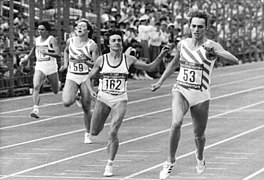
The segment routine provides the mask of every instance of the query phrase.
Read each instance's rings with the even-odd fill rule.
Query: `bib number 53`
[[[195,71],[194,70],[184,69],[183,74],[183,80],[189,82],[195,82]]]

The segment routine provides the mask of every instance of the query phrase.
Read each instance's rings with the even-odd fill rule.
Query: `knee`
[[[195,141],[200,141],[198,142],[202,141],[205,141],[205,134],[201,134],[203,135],[195,135]]]
[[[63,103],[64,107],[70,107],[73,103],[69,100],[63,100]]]
[[[182,126],[182,123],[174,122],[176,123],[172,123],[171,128],[175,130],[180,130]]]
[[[35,91],[40,91],[41,85],[39,84],[34,84],[33,89]]]
[[[114,141],[114,140],[118,138],[117,136],[117,132],[113,131],[112,130],[109,134],[110,138],[110,140]]]

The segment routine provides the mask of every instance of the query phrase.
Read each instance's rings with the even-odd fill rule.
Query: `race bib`
[[[202,81],[203,70],[203,66],[202,64],[198,64],[186,62],[181,62],[181,66],[179,74],[177,80],[178,84],[187,88],[197,89],[201,89]]]
[[[43,55],[42,52],[42,51],[47,52],[48,52],[48,46],[38,46],[36,47],[37,61],[49,61],[50,59],[51,58],[47,55]]]
[[[89,67],[84,63],[77,63],[71,62],[69,68],[70,66],[70,72],[80,74],[88,73],[89,71]]]
[[[111,73],[113,74],[107,73],[109,74],[103,74],[102,77],[101,81],[102,85],[102,91],[106,92],[113,95],[118,95],[123,93],[126,92],[126,86],[127,78],[127,74],[117,73]]]

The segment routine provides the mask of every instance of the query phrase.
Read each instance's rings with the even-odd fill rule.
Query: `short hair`
[[[76,22],[76,25],[80,23],[81,22],[85,22],[87,26],[88,31],[89,29],[88,37],[91,38],[94,31],[93,27],[89,20],[84,18],[82,18]]]
[[[51,26],[49,22],[45,21],[41,21],[38,25],[38,26],[43,25],[47,31],[51,31]]]
[[[109,31],[106,33],[106,35],[108,39],[108,44],[109,42],[110,36],[117,35],[119,35],[121,38],[123,42],[123,36],[124,32],[122,30],[114,28],[114,29],[107,30]]]
[[[189,24],[191,24],[192,20],[194,17],[201,18],[205,20],[205,24],[207,28],[209,24],[210,15],[204,10],[194,9],[196,10],[191,9],[188,14],[187,16],[189,17]]]

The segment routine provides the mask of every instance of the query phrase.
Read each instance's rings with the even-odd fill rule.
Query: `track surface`
[[[114,177],[106,178],[102,176],[107,159],[106,147],[108,138],[108,131],[109,125],[107,120],[104,129],[100,135],[93,138],[93,143],[88,145],[83,143],[84,131],[84,126],[81,109],[74,105],[69,108],[62,107],[61,94],[55,95],[49,93],[41,95],[40,119],[33,119],[29,117],[32,105],[32,100],[30,96],[4,99],[0,99],[0,179],[25,180],[80,180],[84,179],[91,180],[103,179],[122,180],[128,179],[133,180],[152,180],[157,179],[163,163],[167,158],[168,144],[168,136],[171,120],[171,90],[176,74],[166,80],[161,89],[154,93],[149,90],[149,86],[158,80],[129,80],[128,89],[129,100],[127,113],[119,133],[120,147],[114,165]],[[259,180],[264,179],[264,155],[263,151],[264,145],[264,61],[253,63],[214,69],[211,88],[212,96],[210,107],[210,115],[206,132],[207,137],[205,155],[207,163],[207,171],[201,175],[197,175],[195,171],[194,141],[191,121],[189,112],[185,117],[179,148],[177,152],[177,163],[172,172],[170,179],[237,180],[246,180],[250,179]]]

